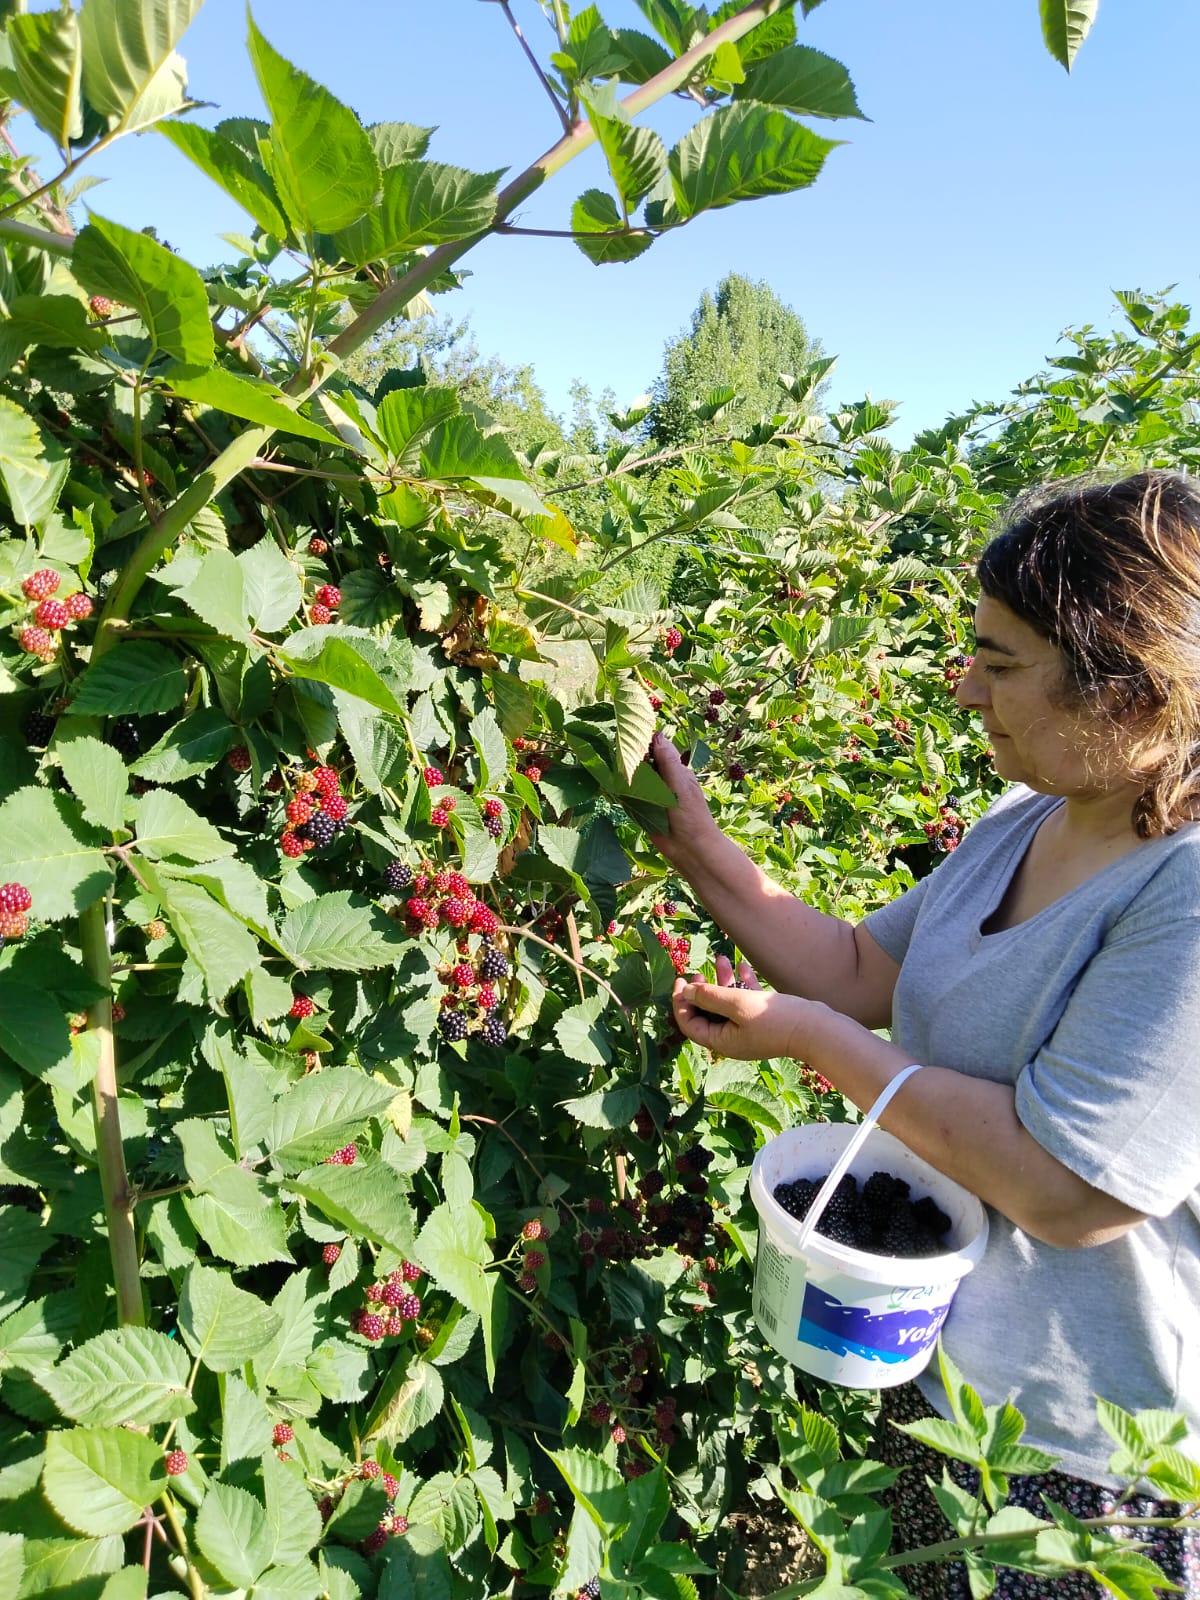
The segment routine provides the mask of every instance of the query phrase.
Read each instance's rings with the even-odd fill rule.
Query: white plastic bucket
[[[871,1126],[817,1122],[784,1131],[761,1148],[753,1164],[749,1191],[760,1219],[753,1302],[754,1316],[763,1335],[786,1360],[816,1377],[850,1388],[886,1388],[909,1381],[927,1366],[959,1283],[982,1256],[988,1236],[987,1214],[977,1197],[940,1173],[872,1122]],[[777,1183],[825,1177],[857,1138],[861,1143],[845,1168],[861,1182],[878,1169],[908,1181],[914,1200],[928,1194],[951,1219],[948,1251],[933,1257],[900,1258],[878,1255],[836,1244],[788,1215],[773,1197]]]

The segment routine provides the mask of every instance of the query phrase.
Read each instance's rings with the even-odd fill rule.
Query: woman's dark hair
[[[1146,471],[1116,482],[1078,481],[1054,484],[1016,501],[1005,529],[986,547],[976,569],[983,594],[1003,604],[1058,648],[1064,663],[1063,701],[1109,715],[1134,748],[1150,752],[1138,770],[1146,784],[1134,807],[1133,823],[1140,838],[1169,833],[1200,814],[1200,493],[1186,477],[1165,471]]]

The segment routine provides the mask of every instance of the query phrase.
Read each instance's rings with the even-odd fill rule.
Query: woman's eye
[[[1010,670],[1006,665],[996,664],[983,664],[984,673],[991,676],[998,676]]]

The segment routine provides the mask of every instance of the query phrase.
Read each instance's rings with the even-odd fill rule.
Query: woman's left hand
[[[803,1008],[809,1003],[796,996],[762,991],[748,963],[741,963],[738,972],[739,987],[734,987],[733,965],[723,956],[716,961],[717,983],[679,979],[674,986],[673,1003],[675,1019],[685,1036],[720,1055],[750,1060],[794,1055],[793,1037],[799,1034]]]

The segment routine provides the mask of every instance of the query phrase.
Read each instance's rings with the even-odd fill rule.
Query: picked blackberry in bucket
[[[875,1170],[860,1187],[856,1178],[848,1173],[842,1177],[818,1221],[815,1232],[830,1241],[870,1253],[899,1258],[914,1258],[943,1254],[948,1247],[945,1239],[952,1222],[931,1197],[911,1198],[908,1182],[891,1174]],[[802,1222],[828,1174],[816,1179],[801,1178],[776,1184],[774,1199],[790,1217]]]

